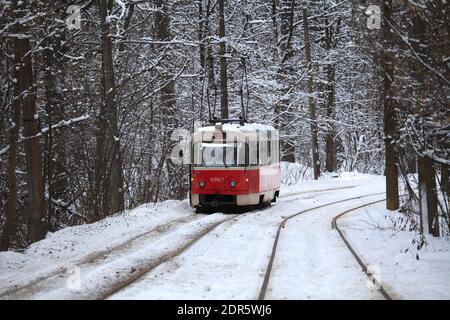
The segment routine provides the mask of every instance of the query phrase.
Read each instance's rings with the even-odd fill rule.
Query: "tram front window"
[[[245,166],[245,150],[244,143],[228,143],[224,144],[216,143],[200,143],[195,151],[199,153],[199,157],[196,157],[198,164],[201,164],[201,166],[214,167],[228,167]]]

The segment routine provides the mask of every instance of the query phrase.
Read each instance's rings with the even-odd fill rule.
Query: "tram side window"
[[[193,147],[193,163],[195,166],[199,166],[202,164],[202,160],[201,145],[202,143],[200,142],[196,142]]]
[[[248,153],[248,161],[249,165],[253,166],[257,166],[259,163],[259,144],[257,140],[253,139],[248,139],[249,152]]]
[[[248,143],[246,142],[238,142],[240,143],[236,143],[237,159],[237,165],[240,166],[244,166],[248,165]]]
[[[271,164],[272,162],[272,146],[271,131],[269,130],[267,130],[267,160],[268,158],[267,164]]]
[[[267,150],[267,141],[266,137],[261,137],[259,145],[260,145],[259,156],[260,161],[259,162],[260,165],[265,165],[268,163]]]
[[[274,139],[273,142],[273,163],[279,163],[279,143],[278,139]]]

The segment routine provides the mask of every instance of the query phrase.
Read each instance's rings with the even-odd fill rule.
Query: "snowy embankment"
[[[420,237],[416,232],[408,231],[409,226],[404,216],[400,213],[386,210],[384,203],[361,209],[346,215],[339,220],[339,224],[345,232],[348,239],[369,267],[377,280],[398,299],[450,299],[450,237],[437,238],[430,235],[425,235],[426,244],[422,246]]]
[[[0,252],[0,294],[10,289],[39,280],[59,271],[63,272],[68,271],[75,265],[86,260],[91,260],[161,225],[177,219],[187,218],[192,212],[187,201],[167,201],[163,203],[142,205],[132,210],[128,210],[123,213],[107,218],[95,223],[71,227],[52,233],[48,233],[45,239],[33,244],[22,253],[12,252]]]

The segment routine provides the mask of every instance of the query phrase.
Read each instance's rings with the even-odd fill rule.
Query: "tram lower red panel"
[[[279,165],[272,165],[253,168],[202,168],[193,168],[191,176],[191,194],[210,194],[237,195],[257,193],[275,189],[279,189],[280,183],[280,170]],[[232,180],[235,184],[234,188],[232,185]],[[205,185],[200,187],[201,183]]]

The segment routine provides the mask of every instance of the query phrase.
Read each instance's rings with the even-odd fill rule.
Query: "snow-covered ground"
[[[317,181],[299,181],[297,176],[290,179],[291,183],[283,187],[279,201],[268,208],[235,215],[218,213],[210,215],[195,215],[186,201],[172,201],[142,206],[96,223],[69,228],[50,234],[43,240],[30,246],[24,253],[0,252],[0,298],[41,299],[103,299],[256,299],[259,293],[278,226],[285,217],[306,209],[336,201],[384,191],[384,177],[342,172],[339,176],[327,176]],[[281,299],[377,299],[382,298],[374,287],[368,285],[366,276],[331,225],[332,218],[344,210],[372,201],[384,198],[382,194],[349,201],[305,213],[289,221],[281,234],[266,298]],[[450,256],[450,239],[429,239],[429,245],[419,251],[419,261],[411,244],[414,234],[407,231],[398,232],[388,228],[390,222],[384,218],[385,213],[381,204],[367,211],[361,210],[343,217],[339,221],[352,243],[367,263],[379,268],[381,281],[395,298],[449,298],[450,286]],[[416,280],[424,284],[417,285]]]
[[[316,210],[310,213],[303,214],[288,221],[280,237],[272,275],[270,279],[268,293],[266,297],[270,299],[382,299],[381,295],[370,286],[367,286],[367,278],[348,249],[344,245],[337,232],[331,229],[331,222],[337,213],[352,207],[356,207],[366,202],[384,198],[379,195],[361,199],[357,199]]]
[[[437,238],[430,235],[425,235],[425,240],[427,244],[418,249],[420,242],[420,236],[408,231],[408,224],[405,231],[405,220],[400,213],[386,210],[383,203],[367,207],[348,214],[340,219],[339,223],[352,245],[371,269],[377,279],[388,291],[393,293],[393,298],[402,299],[450,299],[450,237]]]
[[[96,223],[70,227],[54,233],[48,233],[45,239],[31,245],[24,253],[9,252],[0,252],[0,292],[11,286],[20,285],[24,282],[30,281],[39,277],[43,277],[57,270],[65,270],[76,263],[104,253],[121,244],[162,224],[175,219],[186,217],[191,213],[187,202],[170,201],[155,205],[143,205],[115,216],[104,219]]]

